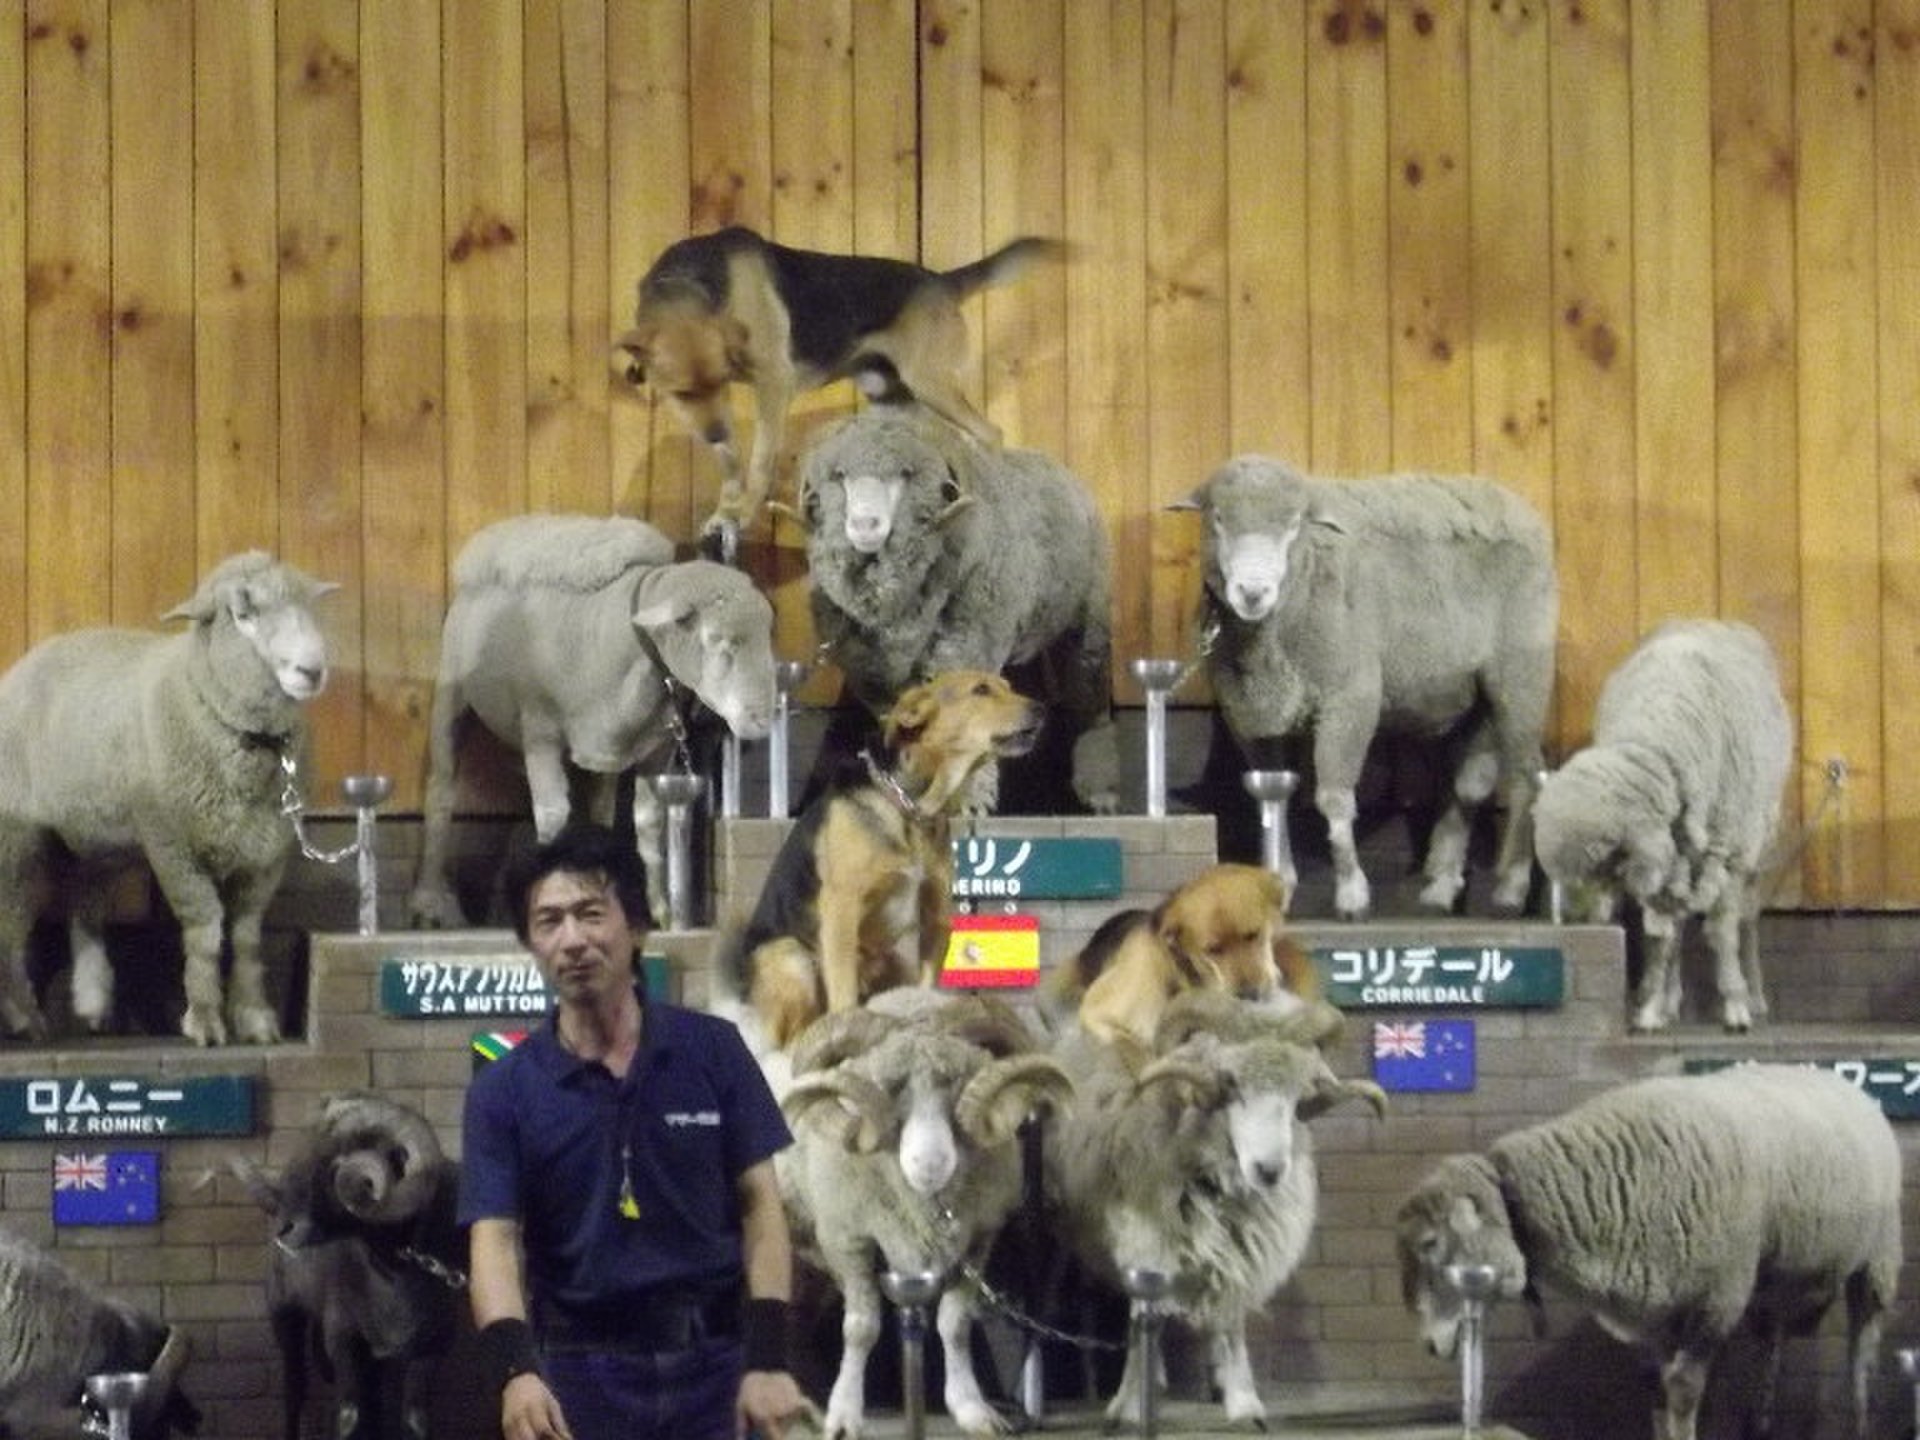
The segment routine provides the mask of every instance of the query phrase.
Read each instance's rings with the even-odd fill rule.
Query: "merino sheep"
[[[203,581],[194,597],[167,615],[191,622],[187,633],[168,636],[124,629],[85,630],[54,637],[34,647],[0,679],[0,1019],[10,1032],[44,1034],[45,1023],[26,974],[25,949],[33,922],[63,864],[77,859],[81,874],[72,921],[74,1010],[95,1031],[112,1019],[113,979],[102,939],[104,894],[97,871],[143,855],[182,929],[187,1005],[181,1031],[198,1044],[275,1041],[279,1022],[263,990],[261,923],[295,840],[281,803],[307,734],[303,705],[319,693],[327,676],[326,648],[310,607],[331,588],[257,551],[223,560]],[[233,952],[223,1015],[220,970],[223,927]]]
[[[1765,1433],[1783,1336],[1810,1332],[1842,1293],[1849,1315],[1854,1406],[1858,1435],[1867,1435],[1868,1391],[1884,1312],[1892,1305],[1901,1264],[1901,1149],[1876,1103],[1828,1071],[1761,1064],[1684,1077],[1659,1077],[1616,1087],[1556,1118],[1507,1134],[1482,1154],[1444,1160],[1400,1208],[1397,1230],[1404,1296],[1431,1353],[1452,1355],[1461,1318],[1460,1300],[1444,1273],[1453,1264],[1491,1264],[1502,1296],[1538,1298],[1536,1285],[1566,1292],[1616,1337],[1649,1346],[1658,1362],[1665,1395],[1654,1426],[1659,1440],[1692,1440],[1709,1366],[1743,1316],[1752,1316],[1770,1351],[1754,1417]]]
[[[1643,975],[1631,1027],[1641,1031],[1663,1028],[1681,1012],[1682,971],[1675,954],[1687,918],[1700,915],[1715,962],[1723,1025],[1744,1032],[1766,1008],[1758,948],[1759,877],[1774,838],[1793,753],[1792,725],[1770,648],[1758,631],[1734,621],[1671,621],[1655,629],[1605,682],[1597,704],[1592,743],[1545,779],[1535,805],[1536,847],[1543,868],[1553,881],[1579,892],[1624,893],[1638,903],[1653,950]]]
[[[428,1372],[420,1360],[446,1351],[454,1334],[464,1281],[464,1244],[454,1219],[459,1167],[445,1157],[431,1125],[414,1110],[367,1091],[329,1096],[299,1151],[276,1182],[244,1159],[232,1165],[272,1221],[267,1278],[268,1311],[282,1359],[285,1440],[300,1440],[310,1357],[317,1357],[324,1378],[340,1386],[330,1433],[344,1440],[393,1440],[426,1434]]]
[[[871,407],[825,433],[804,456],[800,492],[815,629],[857,700],[878,716],[910,686],[955,668],[1002,672],[1009,664],[1043,661],[1047,688],[1042,698],[1066,719],[1073,737],[1072,785],[1079,802],[1101,814],[1117,809],[1118,763],[1110,700],[1111,617],[1108,540],[1093,498],[1071,472],[1047,455],[1023,450],[987,451],[918,407]]]
[[[1504,810],[1493,899],[1502,909],[1524,906],[1531,881],[1530,806],[1553,684],[1557,591],[1551,537],[1539,516],[1520,496],[1492,482],[1471,478],[1396,476],[1345,483],[1307,478],[1276,459],[1242,455],[1218,469],[1185,505],[1204,512],[1210,677],[1227,726],[1255,766],[1274,766],[1283,739],[1311,728],[1316,805],[1329,826],[1338,913],[1352,918],[1368,911],[1372,894],[1354,845],[1355,789],[1370,745],[1380,727],[1438,735],[1468,726],[1467,758],[1454,778],[1452,803],[1434,830],[1426,859],[1422,903],[1451,910],[1463,889],[1469,829],[1465,809],[1499,793]],[[1296,878],[1288,858],[1282,874],[1291,888]]]
[[[618,775],[636,765],[658,766],[673,757],[683,686],[744,739],[764,738],[770,728],[775,696],[771,605],[741,571],[701,559],[674,563],[672,543],[651,525],[625,517],[530,515],[497,522],[476,534],[460,554],[454,570],[455,593],[444,624],[440,667],[432,714],[421,858],[409,909],[417,924],[458,925],[463,917],[446,877],[446,852],[453,808],[460,723],[470,711],[495,736],[523,753],[537,834],[543,842],[559,832],[571,815],[568,762],[592,781],[588,810],[599,823],[610,823]],[[665,915],[664,810],[648,784],[634,785],[633,818],[653,912]]]
[[[1156,1057],[1138,1071],[1128,1062],[1128,1047],[1109,1045],[1076,1025],[1061,1032],[1052,1052],[1074,1084],[1076,1104],[1045,1150],[1046,1192],[1067,1244],[1093,1274],[1115,1286],[1130,1267],[1157,1272],[1171,1279],[1166,1309],[1208,1337],[1214,1376],[1229,1422],[1263,1422],[1266,1410],[1257,1390],[1246,1340],[1246,1320],[1287,1282],[1307,1251],[1318,1210],[1317,1170],[1306,1122],[1345,1100],[1365,1099],[1383,1113],[1386,1095],[1372,1081],[1339,1079],[1309,1042],[1326,1037],[1328,1007],[1316,1003],[1286,1014],[1209,991],[1188,991],[1171,1000],[1156,1036]],[[1140,1421],[1145,1381],[1131,1348],[1119,1387],[1106,1410],[1109,1421]]]
[[[843,1352],[824,1421],[827,1440],[860,1436],[864,1427],[864,1368],[882,1327],[877,1268],[939,1275],[946,1281],[935,1320],[946,1358],[945,1406],[957,1427],[971,1434],[991,1434],[1005,1428],[981,1392],[971,1361],[971,1336],[987,1254],[1021,1198],[1021,1161],[1015,1132],[1031,1112],[1059,1111],[1071,1091],[1056,1062],[1037,1052],[1024,1024],[1004,1003],[983,997],[956,999],[928,991],[888,991],[864,1009],[834,1012],[804,1031],[793,1052],[794,1078],[782,1100],[799,1138],[777,1161],[797,1243],[828,1272],[844,1298]]]
[[[159,1440],[173,1432],[196,1433],[201,1416],[177,1385],[192,1350],[185,1334],[123,1301],[103,1294],[51,1254],[11,1232],[0,1231],[0,1435],[41,1440],[83,1434],[82,1386],[91,1374],[125,1372],[146,1373],[149,1386],[130,1419],[136,1440]]]

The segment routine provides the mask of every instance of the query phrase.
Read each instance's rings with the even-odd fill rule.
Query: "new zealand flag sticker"
[[[56,1225],[91,1226],[122,1226],[154,1224],[159,1216],[159,1151],[98,1153],[56,1153],[53,1160],[52,1217]]]
[[[1476,1069],[1475,1028],[1472,1020],[1416,1020],[1412,1021],[1376,1021],[1372,1024],[1374,1077],[1384,1090],[1404,1092],[1466,1092],[1474,1089]]]

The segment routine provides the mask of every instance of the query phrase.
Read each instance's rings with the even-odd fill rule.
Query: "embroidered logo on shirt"
[[[694,1125],[716,1127],[722,1123],[720,1113],[716,1110],[705,1110],[694,1112],[674,1112],[664,1115],[664,1123],[670,1128]]]

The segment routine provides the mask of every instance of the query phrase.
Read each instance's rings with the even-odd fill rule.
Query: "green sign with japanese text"
[[[1495,945],[1356,945],[1315,948],[1313,958],[1326,1000],[1342,1008],[1555,1008],[1565,998],[1565,959],[1558,947],[1507,947]]]
[[[963,900],[1103,899],[1116,897],[1122,892],[1123,858],[1121,843],[1117,838],[1080,837],[1060,838],[998,837],[980,835],[953,840],[954,871],[953,898]]]
[[[56,1077],[0,1080],[0,1138],[155,1138],[246,1135],[254,1130],[254,1076],[224,1076],[153,1079],[113,1076],[65,1075]]]
[[[417,1018],[515,1016],[542,1016],[549,1007],[549,995],[538,967],[532,960],[471,959],[443,956],[391,957],[381,963],[379,998],[381,1011],[391,1016]],[[647,954],[640,960],[648,996],[671,997],[671,970],[666,956]]]
[[[1770,1057],[1768,1063],[1803,1064],[1812,1068],[1828,1069],[1875,1100],[1889,1119],[1920,1119],[1920,1058],[1855,1058],[1797,1061]],[[1682,1067],[1686,1073],[1703,1073],[1749,1062],[1725,1058],[1687,1058]]]

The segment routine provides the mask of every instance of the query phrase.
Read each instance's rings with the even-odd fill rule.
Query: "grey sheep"
[[[1100,814],[1117,809],[1118,760],[1112,720],[1109,542],[1092,496],[1067,468],[1039,452],[1013,449],[991,453],[919,407],[871,407],[826,432],[803,456],[800,502],[806,533],[811,605],[816,632],[856,699],[878,716],[908,687],[957,668],[1003,672],[1009,665],[1043,660],[1046,672],[1045,702],[1069,725],[1073,740],[1072,785],[1080,802]]]
[[[1095,1276],[1117,1286],[1129,1268],[1157,1272],[1172,1283],[1163,1307],[1208,1337],[1214,1380],[1229,1422],[1265,1421],[1246,1340],[1246,1318],[1264,1307],[1293,1274],[1308,1249],[1318,1213],[1317,1168],[1307,1122],[1343,1101],[1362,1098],[1383,1113],[1386,1095],[1372,1081],[1339,1079],[1314,1044],[1327,1035],[1328,1006],[1284,1010],[1193,990],[1174,997],[1155,1035],[1155,1057],[1136,1071],[1125,1049],[1100,1040],[1075,1024],[1061,1031],[1051,1051],[1075,1086],[1076,1104],[1045,1148],[1045,1193],[1065,1241]],[[1110,1422],[1141,1420],[1145,1380],[1131,1346],[1119,1387],[1106,1410]]]
[[[825,1015],[801,1034],[792,1052],[794,1078],[781,1100],[797,1131],[797,1143],[776,1158],[797,1244],[829,1273],[844,1299],[843,1351],[823,1423],[827,1440],[859,1436],[864,1429],[864,1369],[882,1328],[877,1270],[938,1274],[944,1282],[935,1322],[946,1361],[945,1405],[956,1426],[971,1434],[991,1434],[1005,1428],[979,1388],[971,1360],[972,1328],[988,1252],[1021,1198],[1021,1159],[1015,1133],[1030,1113],[1057,1111],[1067,1104],[1071,1090],[1055,1061],[1039,1053],[1021,1018],[1002,1002],[982,997],[954,998],[931,991],[897,990],[878,996],[868,1007]]]
[[[1463,888],[1469,826],[1463,807],[1498,793],[1504,809],[1493,900],[1502,909],[1524,906],[1533,873],[1529,813],[1553,685],[1558,592],[1551,537],[1537,512],[1515,493],[1484,479],[1408,475],[1343,482],[1307,478],[1280,461],[1248,454],[1225,463],[1186,504],[1204,512],[1208,670],[1225,723],[1256,768],[1273,768],[1286,737],[1312,731],[1316,805],[1328,824],[1339,914],[1351,917],[1367,912],[1372,894],[1354,846],[1355,788],[1377,729],[1438,736],[1468,725],[1467,757],[1453,779],[1453,802],[1434,830],[1426,861],[1422,903],[1451,910]],[[1294,885],[1292,860],[1283,859],[1283,879]]]
[[[201,1417],[177,1385],[192,1352],[186,1334],[83,1280],[51,1253],[10,1232],[0,1230],[0,1433],[13,1437],[67,1437],[83,1433],[82,1388],[90,1375],[113,1373],[143,1373],[148,1377],[145,1392],[135,1405],[131,1419],[135,1440],[156,1440],[176,1430],[193,1433]]]
[[[341,1440],[393,1440],[426,1434],[429,1368],[423,1361],[450,1347],[463,1301],[465,1245],[455,1220],[459,1166],[445,1157],[431,1124],[416,1111],[374,1093],[354,1091],[328,1096],[302,1144],[276,1180],[242,1158],[231,1163],[253,1198],[271,1218],[266,1303],[282,1361],[282,1397],[285,1440],[300,1440],[310,1360],[318,1358],[325,1378],[337,1385],[335,1413],[327,1431]]]
[[[1634,1030],[1658,1030],[1679,1017],[1682,971],[1675,954],[1687,918],[1700,915],[1715,962],[1723,1025],[1744,1032],[1766,1008],[1758,947],[1759,881],[1775,836],[1793,751],[1792,726],[1771,651],[1759,631],[1734,621],[1668,621],[1649,634],[1604,684],[1597,703],[1592,742],[1544,780],[1535,806],[1536,849],[1548,877],[1589,900],[1622,892],[1639,904],[1652,948],[1631,1022]]]
[[[1764,1064],[1618,1086],[1556,1118],[1507,1134],[1481,1155],[1459,1155],[1441,1162],[1399,1209],[1397,1236],[1404,1296],[1430,1352],[1445,1357],[1457,1346],[1462,1304],[1445,1274],[1451,1265],[1490,1265],[1501,1295],[1540,1301],[1535,1286],[1564,1292],[1617,1337],[1653,1350],[1665,1390],[1654,1424],[1658,1440],[1692,1440],[1710,1365],[1742,1317],[1750,1315],[1770,1350],[1754,1419],[1766,1431],[1783,1336],[1813,1331],[1832,1302],[1844,1295],[1848,1313],[1857,1434],[1867,1435],[1868,1390],[1884,1314],[1892,1304],[1902,1261],[1900,1148],[1876,1103],[1828,1071]]]
[[[327,675],[326,648],[311,607],[331,587],[258,551],[223,560],[203,581],[194,597],[167,615],[189,621],[187,632],[170,636],[125,629],[82,630],[44,640],[0,677],[0,1019],[12,1033],[45,1031],[24,963],[37,889],[69,855],[80,862],[83,884],[74,887],[74,1012],[94,1030],[112,1018],[113,978],[102,939],[104,894],[98,871],[143,855],[183,931],[187,1007],[180,1028],[196,1044],[276,1041],[278,1018],[265,993],[260,950],[262,921],[295,841],[282,804],[306,740],[305,704],[321,691]],[[223,1013],[221,975],[223,928],[233,954]]]
[[[431,720],[421,856],[409,911],[419,925],[459,925],[463,916],[445,875],[462,720],[469,714],[523,756],[537,834],[543,842],[559,832],[572,812],[568,765],[586,773],[591,783],[588,811],[600,823],[610,823],[618,777],[631,767],[661,767],[676,759],[676,726],[685,726],[684,706],[697,696],[743,739],[762,739],[770,729],[774,703],[771,605],[740,570],[703,560],[676,561],[668,537],[638,519],[531,514],[498,522],[476,533],[457,559]],[[665,917],[664,809],[648,784],[634,785],[633,820],[654,914]]]

